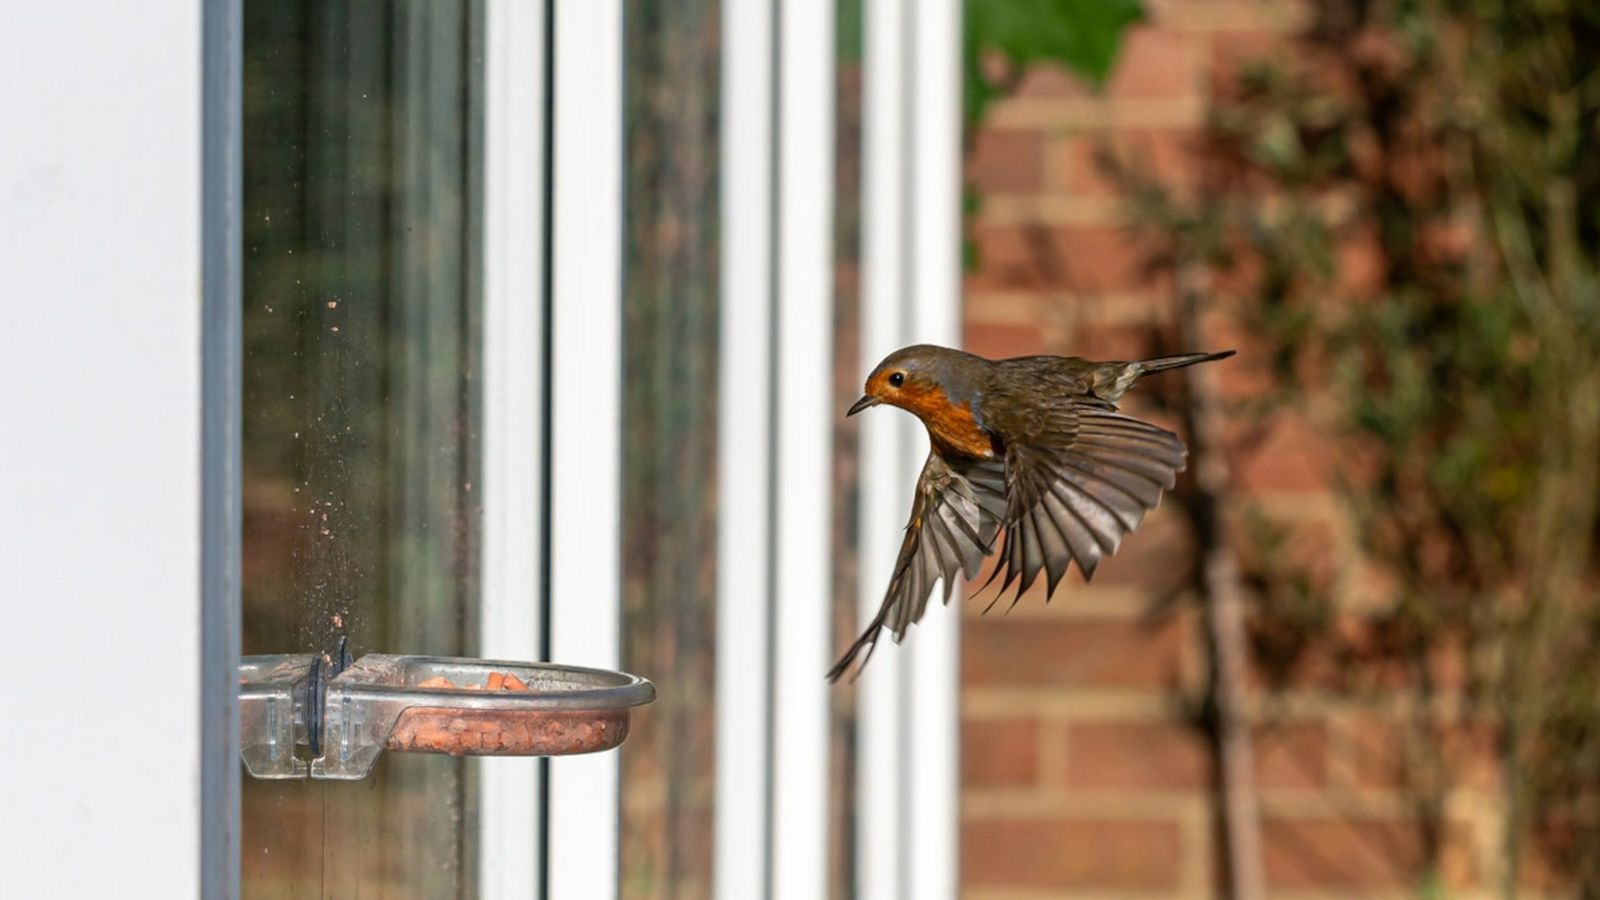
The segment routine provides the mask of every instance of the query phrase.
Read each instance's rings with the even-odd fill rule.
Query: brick
[[[1148,355],[1150,330],[1149,322],[1125,322],[1112,324],[1078,323],[1072,327],[1060,352],[1067,354],[1102,360],[1141,358]]]
[[[1056,225],[977,222],[972,224],[970,234],[977,256],[977,268],[967,274],[965,281],[968,291],[1055,290],[1076,294],[1166,289],[1170,284],[1170,273],[1149,268],[1151,247],[1135,228],[1110,225]]]
[[[1411,785],[1413,767],[1431,762],[1426,755],[1413,759],[1406,742],[1420,739],[1412,724],[1375,714],[1362,713],[1352,716],[1348,723],[1350,770],[1356,787],[1364,789],[1404,790]],[[1426,746],[1412,749],[1419,754],[1436,754],[1449,771],[1448,780],[1452,785],[1494,793],[1502,789],[1494,729],[1488,723],[1475,723],[1438,723],[1436,734],[1427,738]]]
[[[1273,688],[1286,690],[1337,691],[1341,689],[1341,672],[1332,647],[1327,642],[1316,639],[1303,641],[1293,625],[1282,627],[1256,616],[1248,623],[1250,647],[1246,682],[1251,689]]]
[[[1555,897],[1569,896],[1574,886],[1571,875],[1575,863],[1581,867],[1585,861],[1592,861],[1594,851],[1586,839],[1592,833],[1589,829],[1558,815],[1547,814],[1544,821],[1538,825],[1539,839],[1527,843],[1521,854],[1518,877],[1519,885],[1536,896]]]
[[[1458,636],[1446,635],[1434,639],[1427,653],[1426,664],[1433,689],[1442,692],[1462,692],[1467,690],[1472,677],[1472,666],[1468,652]]]
[[[1179,98],[1200,93],[1204,86],[1200,81],[1205,53],[1205,40],[1194,35],[1155,26],[1138,26],[1127,31],[1116,65],[1107,85],[1107,95],[1114,100]]]
[[[1230,236],[1223,236],[1230,258],[1227,264],[1213,269],[1208,280],[1211,294],[1223,299],[1255,298],[1265,282],[1265,268],[1260,255],[1244,241]]]
[[[1050,280],[1039,262],[1048,249],[1048,233],[1039,227],[1010,224],[991,224],[979,222],[970,226],[969,235],[977,260],[977,267],[965,275],[966,291],[1040,290],[1048,286]]]
[[[1021,98],[1064,99],[1076,99],[1092,96],[1093,92],[1083,81],[1058,65],[1038,65],[1029,68],[1020,81],[1014,94]]]
[[[1072,306],[1045,292],[1027,291],[994,293],[969,291],[966,296],[964,327],[968,349],[984,353],[973,346],[974,342],[994,348],[994,352],[985,355],[1017,355],[1025,353],[1064,352],[1067,345],[1065,337],[1079,318],[1081,307]]]
[[[1482,230],[1470,221],[1435,220],[1421,225],[1417,237],[1419,257],[1429,265],[1446,267],[1464,263],[1475,247],[1483,246]]]
[[[1051,174],[1049,185],[1053,190],[1077,198],[1098,198],[1116,195],[1115,186],[1106,179],[1099,164],[1099,152],[1107,144],[1103,134],[1065,136],[1053,142],[1048,151],[1048,167]]]
[[[1205,125],[1207,114],[1204,98],[1198,94],[1174,99],[1148,99],[1118,103],[1109,102],[1103,97],[1063,100],[1019,100],[995,108],[990,123],[996,127],[1019,127],[1042,128],[1056,132],[1110,128],[1114,126],[1175,128],[1180,127],[1198,128]]]
[[[1212,777],[1212,758],[1204,735],[1197,730],[1168,722],[1074,722],[1068,725],[1066,780],[1067,786],[1083,790],[1196,789],[1207,787]]]
[[[1001,324],[1038,326],[1058,317],[1048,296],[1039,292],[1019,291],[1015,292],[968,292],[964,298],[964,321],[967,326],[986,324]]]
[[[1272,342],[1263,333],[1251,329],[1227,311],[1212,309],[1202,314],[1200,346],[1207,348],[1234,349],[1239,355],[1214,368],[1217,388],[1223,400],[1241,400],[1266,396],[1278,385],[1271,364]]]
[[[1334,293],[1341,296],[1360,298],[1373,298],[1379,295],[1384,286],[1387,270],[1387,263],[1380,237],[1374,228],[1364,228],[1354,231],[1341,238],[1335,249],[1335,272]]]
[[[1114,179],[1110,178],[1104,165],[1107,157],[1142,180],[1148,179],[1181,193],[1196,184],[1200,169],[1195,153],[1197,138],[1192,130],[1176,128],[1127,128],[1114,131],[1111,135],[1071,136],[1060,139],[1051,145],[1048,157],[1049,170],[1053,173],[1051,187],[1073,197],[1093,198],[1117,196],[1119,192]]]
[[[1367,789],[1396,789],[1403,786],[1406,779],[1404,753],[1398,723],[1374,714],[1357,714],[1350,718],[1347,725],[1349,741],[1349,766],[1356,787]]]
[[[983,324],[969,324],[965,330],[965,349],[973,353],[992,358],[1000,358],[1049,352],[1046,342],[1046,331],[1036,325],[987,323]]]
[[[1137,291],[1129,293],[1102,294],[1083,298],[1082,302],[1074,302],[1071,307],[1075,322],[1096,326],[1136,326],[1142,329],[1143,340],[1148,344],[1151,338],[1151,329],[1168,325],[1174,318],[1177,311],[1171,296],[1153,291]]]
[[[1350,561],[1352,569],[1348,575],[1348,595],[1345,601],[1354,608],[1387,608],[1402,589],[1402,583],[1397,573],[1379,563],[1360,558]],[[1357,487],[1371,486],[1373,476],[1362,469],[1354,478],[1350,474],[1353,467],[1349,465],[1352,454],[1347,454],[1340,471]],[[1367,480],[1364,486],[1361,480],[1364,476]]]
[[[1135,586],[1149,589],[1152,594],[1166,593],[1180,588],[1194,570],[1197,549],[1186,519],[1179,509],[1160,509],[1146,517],[1137,530],[1125,538],[1114,555],[1102,562],[1095,575],[1094,584],[1108,586]],[[1151,420],[1155,417],[1130,405],[1128,411],[1139,418]],[[1172,427],[1168,422],[1155,422],[1164,427]],[[1171,501],[1164,498],[1163,504]]]
[[[1269,888],[1284,890],[1397,890],[1417,887],[1431,867],[1448,891],[1461,891],[1478,885],[1480,880],[1471,827],[1464,821],[1445,821],[1436,859],[1430,861],[1422,829],[1414,820],[1390,817],[1299,818],[1268,816],[1262,822],[1263,866]]]
[[[962,645],[965,684],[977,686],[1080,686],[1114,688],[1156,688],[1179,681],[1187,630],[1174,618],[1154,626],[1128,621],[1081,620],[1061,623],[1036,618],[1008,621],[1000,617],[998,606],[995,614],[968,621]]]
[[[1425,861],[1420,833],[1415,825],[1400,819],[1376,818],[1292,818],[1266,817],[1262,823],[1263,867],[1269,888],[1283,890],[1400,888],[1416,884]]]
[[[1234,448],[1230,455],[1235,462],[1233,468],[1235,488],[1246,493],[1282,491],[1317,492],[1326,490],[1330,475],[1329,436],[1318,431],[1298,416],[1284,415],[1277,418],[1269,427],[1264,439],[1249,447]]]
[[[968,719],[964,720],[961,728],[962,784],[968,787],[1009,787],[1024,786],[1037,783],[1039,775],[1040,722],[1029,719]]]
[[[995,821],[965,821],[961,843],[963,877],[969,887],[1096,888],[1159,891],[1171,891],[1178,886],[1181,837],[1177,823],[1165,821],[1070,820],[1022,819]]]
[[[1266,522],[1242,515],[1232,535],[1241,564],[1252,570],[1278,568],[1305,576],[1314,590],[1330,591],[1352,555],[1343,538],[1340,522],[1331,515],[1319,515],[1303,510],[1292,517]],[[1272,543],[1264,545],[1251,537],[1251,529],[1269,524],[1276,536]]]
[[[1163,289],[1170,285],[1170,273],[1150,268],[1152,247],[1136,228],[1100,225],[1063,225],[1054,229],[1049,242],[1050,283],[1078,292],[1124,292],[1142,289]]]
[[[1045,155],[1043,137],[1037,130],[1021,129],[985,129],[978,130],[966,168],[967,178],[980,193],[1036,192],[1042,187]]]
[[[1329,753],[1327,727],[1322,721],[1261,725],[1253,732],[1254,771],[1258,789],[1264,790],[1310,790],[1326,787],[1328,779]]]
[[[1222,97],[1237,96],[1239,78],[1254,66],[1276,62],[1280,57],[1274,54],[1285,46],[1284,37],[1262,30],[1244,29],[1216,33],[1211,36],[1209,74],[1210,87],[1213,94]]]
[[[1144,0],[1143,5],[1149,18],[1165,26],[1191,31],[1214,33],[1238,31],[1242,29],[1265,29],[1282,32],[1305,28],[1311,12],[1304,0]]]

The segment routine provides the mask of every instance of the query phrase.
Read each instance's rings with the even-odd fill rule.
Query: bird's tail
[[[1228,350],[1219,352],[1182,354],[1135,362],[1140,377],[1156,372],[1186,367],[1200,363],[1228,358],[1235,355],[1236,351]]]

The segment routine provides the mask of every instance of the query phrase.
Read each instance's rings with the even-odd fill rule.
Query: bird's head
[[[932,345],[918,344],[897,350],[885,358],[866,379],[863,396],[848,410],[847,415],[853,415],[865,409],[881,404],[896,406],[922,416],[933,397],[947,398],[950,389],[949,382],[959,374],[959,367],[964,361],[978,359],[962,352]]]

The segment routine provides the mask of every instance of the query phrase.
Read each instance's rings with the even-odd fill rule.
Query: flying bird
[[[927,427],[931,449],[917,483],[904,539],[879,612],[828,673],[830,682],[868,660],[884,627],[899,641],[924,614],[934,583],[941,580],[947,604],[958,573],[973,580],[1003,531],[998,563],[985,587],[1003,573],[999,596],[1015,584],[1017,599],[1044,573],[1048,599],[1074,561],[1087,580],[1174,484],[1188,454],[1184,443],[1172,432],[1118,412],[1117,402],[1144,375],[1234,356],[1234,351],[1193,353],[1129,362],[1040,355],[997,360],[934,345],[915,345],[892,352],[867,377],[864,395],[847,411],[847,416],[884,403],[915,414]]]

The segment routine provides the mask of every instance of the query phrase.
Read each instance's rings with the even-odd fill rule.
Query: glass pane
[[[273,654],[323,650],[345,635],[353,655],[372,651],[465,655],[472,648],[478,547],[476,468],[480,96],[479,8],[470,2],[322,3],[249,0],[244,5],[244,653]],[[244,780],[242,858],[243,893],[249,897],[368,896],[436,898],[470,894],[465,769],[449,757],[385,753],[369,780],[357,783]]]
[[[627,263],[624,329],[624,667],[669,686],[623,748],[622,889],[627,898],[701,897],[710,894],[714,762],[716,431],[719,249],[718,202],[720,4],[715,0],[680,0],[672,4],[630,4],[627,19]],[[859,388],[856,323],[857,305],[861,3],[838,0],[837,286],[834,409],[845,410]],[[831,728],[830,896],[850,896],[854,869],[854,692],[839,691]],[[835,513],[835,646],[846,646],[856,633],[854,565],[854,432],[840,421],[831,489]]]
[[[628,898],[707,897],[712,867],[711,809],[714,774],[715,514],[717,323],[717,121],[719,90],[718,0],[682,0],[672,4],[630,4],[626,18],[627,264],[624,315],[623,549],[624,571],[624,670],[645,673],[664,688],[623,749],[622,887]]]
[[[831,409],[842,412],[859,396],[862,377],[860,358],[860,329],[862,64],[864,5],[860,0],[836,0],[835,190],[834,223],[835,292],[834,296],[835,358]],[[832,481],[833,627],[831,647],[845,648],[858,636],[861,623],[857,605],[859,428],[846,424],[842,414],[836,418]],[[830,897],[853,897],[856,882],[857,730],[857,689],[833,690],[830,742]]]

